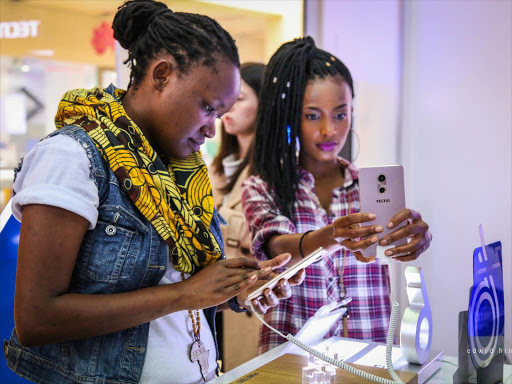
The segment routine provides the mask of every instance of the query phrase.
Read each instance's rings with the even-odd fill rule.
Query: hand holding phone
[[[406,221],[401,222],[392,228],[388,228],[387,224],[394,215],[405,208],[404,172],[402,166],[398,165],[391,166],[369,167],[359,169],[360,204],[361,206],[361,211],[370,212],[376,215],[375,224],[383,228],[379,239],[404,226]],[[362,250],[363,256],[368,257],[377,257],[377,242],[373,242],[370,246]],[[400,246],[407,243],[407,238],[402,238],[393,242],[389,242],[384,246],[388,248],[392,245]]]
[[[350,250],[358,261],[365,263],[367,263],[373,260],[373,258],[365,258],[361,252],[362,250],[367,248],[378,241],[377,233],[378,234],[383,231],[383,227],[380,225],[373,225],[376,218],[376,214],[365,212],[359,212],[337,218],[333,223],[333,238],[346,249]]]
[[[403,262],[414,260],[419,257],[422,253],[428,249],[433,235],[430,233],[428,224],[423,220],[420,213],[407,208],[400,211],[389,220],[393,224],[390,229],[391,233],[381,238],[379,244],[383,246],[396,242],[397,240],[406,238],[411,239],[406,244],[398,246],[385,250],[385,255],[396,259]],[[399,225],[403,222],[409,225]],[[396,230],[394,228],[401,228]]]
[[[251,292],[245,301],[245,305],[249,307],[252,300],[257,299],[263,297],[263,293],[267,288],[272,289],[276,286],[281,279],[287,280],[296,274],[300,270],[305,268],[313,263],[318,261],[326,255],[328,252],[321,247],[316,250],[297,263],[280,274],[276,276],[260,287],[255,290],[256,291]]]

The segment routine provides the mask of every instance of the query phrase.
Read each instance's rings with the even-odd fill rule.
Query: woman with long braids
[[[255,286],[271,273],[272,268],[287,262],[291,255],[281,255],[274,263],[261,263],[249,258],[224,259],[223,245],[206,167],[198,151],[205,138],[215,135],[215,119],[229,110],[238,98],[240,85],[239,58],[233,39],[217,22],[205,16],[173,12],[162,2],[146,1],[127,1],[119,9],[113,21],[114,36],[129,53],[128,62],[131,67],[131,80],[127,91],[112,87],[68,91],[60,102],[55,120],[57,129],[28,153],[16,171],[13,213],[21,222],[15,301],[15,329],[3,348],[8,366],[19,375],[38,383],[193,383],[211,379],[217,371],[217,353],[214,318],[217,307],[240,310],[250,286]],[[291,293],[290,285],[301,282],[303,273],[280,285],[254,305],[262,312]]]
[[[353,298],[348,307],[350,315],[345,329],[341,320],[331,331],[331,335],[385,342],[391,309],[388,266],[375,259],[369,260],[362,257],[361,250],[378,241],[377,234],[384,229],[370,223],[376,217],[371,213],[359,212],[358,172],[350,162],[337,156],[345,142],[351,126],[354,89],[351,74],[345,65],[333,55],[316,47],[312,38],[306,37],[282,45],[273,56],[268,65],[260,98],[259,111],[251,175],[243,185],[242,203],[252,235],[252,250],[259,260],[268,260],[285,251],[292,254],[289,266],[320,246],[331,252],[321,262],[308,266],[304,284],[292,288],[293,297],[269,310],[265,316],[267,322],[285,334],[295,334],[309,318],[323,305],[340,300],[347,296]],[[392,228],[405,220],[411,221],[409,225],[382,238],[381,245],[409,236],[410,243],[385,252],[390,256],[402,261],[413,260],[428,248],[431,238],[428,226],[417,212],[408,209],[397,212],[387,227]],[[263,326],[260,335],[259,352],[262,353],[285,341],[279,336]]]

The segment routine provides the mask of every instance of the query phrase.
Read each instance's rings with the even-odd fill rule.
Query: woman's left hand
[[[408,238],[407,244],[394,247],[385,251],[385,255],[396,259],[403,262],[414,260],[429,247],[432,239],[432,234],[430,233],[428,224],[423,220],[420,213],[410,209],[403,209],[393,216],[387,225],[388,228],[394,228],[404,221],[407,221],[407,225],[381,238],[379,244],[384,246],[403,238]]]
[[[267,289],[263,292],[264,296],[262,298],[252,300],[253,308],[261,314],[265,314],[268,309],[277,305],[280,300],[289,298],[292,295],[291,286],[301,284],[305,277],[305,270],[302,269],[288,280],[281,279],[273,289]],[[286,265],[291,258],[291,254],[285,253],[263,262],[259,263],[262,269],[270,266],[274,269]],[[273,273],[265,279],[258,280],[252,287],[253,288],[238,295],[237,298],[239,305],[246,307],[245,302],[248,295],[255,289],[265,284],[270,279],[274,278],[275,274]]]

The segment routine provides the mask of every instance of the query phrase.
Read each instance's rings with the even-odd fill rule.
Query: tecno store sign
[[[105,68],[115,68],[115,54],[108,44],[109,41],[104,30],[108,29],[112,33],[107,16],[92,14],[85,12],[75,12],[77,17],[69,17],[70,11],[67,7],[73,8],[76,1],[24,1],[0,0],[0,56],[19,58],[32,57],[39,57],[59,61],[90,64]],[[107,23],[108,28],[100,28],[104,33],[97,34],[96,31],[103,22]],[[66,31],[73,31],[72,42]],[[60,3],[62,7],[50,7],[54,3]],[[99,54],[98,47],[104,50]]]
[[[30,20],[28,21],[0,22],[0,39],[8,39],[29,38],[38,37],[38,28],[40,24],[40,20]]]

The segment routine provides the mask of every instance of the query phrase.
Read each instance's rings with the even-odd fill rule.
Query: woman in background
[[[357,169],[345,159],[338,157],[351,127],[354,91],[352,77],[346,66],[336,57],[316,47],[312,38],[306,37],[282,45],[273,56],[268,65],[262,90],[251,175],[245,182],[243,188],[242,203],[252,235],[252,250],[259,260],[268,260],[285,251],[292,254],[291,265],[321,246],[330,252],[322,261],[308,267],[306,279],[301,286],[293,287],[293,298],[267,311],[265,318],[268,323],[283,333],[295,334],[320,307],[331,302],[338,302],[347,296],[352,298],[349,308],[348,330],[344,333],[342,320],[327,334],[385,342],[391,310],[388,266],[377,260],[364,258],[360,251],[379,240],[377,235],[384,228],[370,224],[376,215],[360,212]],[[406,209],[397,213],[387,225],[391,229],[406,219],[410,224],[382,238],[379,244],[384,245],[408,236],[410,243],[385,251],[387,255],[402,261],[413,260],[428,248],[431,238],[428,227],[419,213]],[[284,342],[282,337],[263,326],[260,336],[259,352],[262,353]]]
[[[211,169],[211,178],[214,201],[219,212],[226,221],[226,225],[221,226],[227,258],[243,256],[252,257],[251,250],[251,238],[241,204],[242,183],[248,176],[248,164],[252,151],[256,125],[259,95],[266,66],[259,63],[243,63],[241,67],[241,85],[240,96],[229,112],[225,113],[222,117],[221,132],[221,144],[219,153],[213,161]],[[217,323],[222,324],[221,334],[223,341],[223,370],[227,371],[236,367],[257,356],[257,346],[261,322],[249,312],[238,314],[232,311],[225,311],[217,315],[223,319]]]
[[[250,235],[246,226],[241,204],[241,184],[248,176],[248,165],[252,152],[258,109],[259,95],[266,66],[259,63],[243,63],[240,68],[241,80],[240,96],[229,112],[222,116],[220,149],[211,166],[211,178],[214,201],[217,208],[223,217],[227,221],[227,225],[221,227],[226,247],[226,257],[250,256]]]

